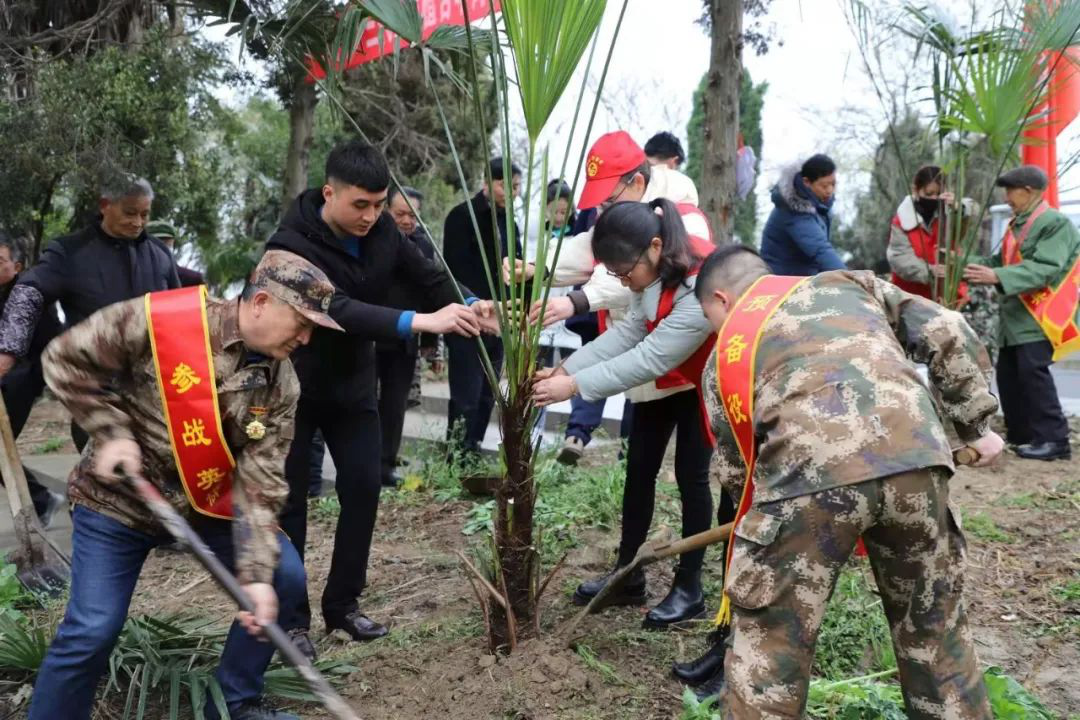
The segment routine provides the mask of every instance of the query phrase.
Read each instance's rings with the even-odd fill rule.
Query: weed
[[[614,685],[628,685],[615,671],[611,665],[600,660],[589,646],[582,644],[578,644],[575,649],[578,655],[587,667],[601,675],[605,682]]]
[[[57,452],[65,446],[68,439],[64,436],[53,436],[33,449],[33,454],[38,455],[48,454]]]
[[[1068,604],[1080,603],[1080,577],[1057,586],[1051,590],[1051,594],[1059,603]]]
[[[682,698],[683,704],[683,710],[678,720],[723,720],[717,706],[718,698],[710,697],[703,701],[698,699],[692,688],[686,687],[683,692]]]
[[[309,509],[312,516],[318,519],[330,521],[335,521],[340,514],[341,508],[339,498],[335,495],[323,495],[309,503]]]
[[[977,513],[964,519],[963,528],[966,533],[984,541],[991,542],[1011,543],[1015,541],[1014,537],[997,526],[990,517],[982,513]]]
[[[823,620],[817,645],[814,667],[818,674],[828,680],[837,681],[857,673],[885,671],[895,668],[895,661],[888,624],[881,606],[881,600],[871,588],[866,573],[850,567],[842,571]]]

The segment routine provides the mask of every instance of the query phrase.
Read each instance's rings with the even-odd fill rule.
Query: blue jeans
[[[148,535],[78,504],[73,513],[73,547],[70,597],[63,620],[40,667],[29,712],[29,720],[90,720],[97,683],[108,666],[109,657],[123,626],[140,570],[150,550],[171,541],[169,537]],[[250,635],[236,622],[232,623],[216,675],[228,705],[261,697],[264,673],[274,653],[275,647]],[[305,591],[305,577],[302,562],[286,536],[280,532],[281,556],[273,580],[282,618],[292,616]],[[232,571],[235,558],[231,522],[208,520],[197,525],[202,538],[228,568]]]

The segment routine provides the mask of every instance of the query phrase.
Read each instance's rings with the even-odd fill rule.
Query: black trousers
[[[45,388],[40,362],[36,360],[32,362],[24,362],[17,366],[2,380],[2,395],[11,423],[13,436],[17,439],[28,419],[34,403]],[[49,491],[35,476],[29,469],[23,466],[31,498],[36,512],[41,516],[45,511],[49,501]]]
[[[494,395],[485,374],[482,359],[476,346],[476,339],[446,334],[445,339],[448,355],[448,366],[450,393],[448,409],[447,441],[453,441],[455,425],[463,425],[462,447],[467,452],[478,452],[488,426],[494,405]],[[484,336],[482,340],[497,375],[501,374],[503,351],[501,337]]]
[[[403,428],[413,377],[415,373],[417,355],[404,349],[404,342],[401,348],[381,349],[376,350],[376,369],[378,381],[378,411],[380,420],[382,440],[381,463],[381,474],[384,479],[391,477],[394,473],[402,440]]]
[[[647,538],[654,511],[656,482],[672,432],[676,434],[675,472],[682,506],[682,533],[685,537],[708,530],[712,522],[712,499],[709,481],[709,468],[712,450],[704,431],[698,392],[690,389],[658,400],[635,404],[627,454],[627,473],[623,499],[622,534],[619,550],[619,564],[629,563]],[[680,566],[690,570],[699,570],[703,565],[704,549],[681,555]]]
[[[1008,442],[1016,444],[1051,442],[1067,442],[1069,438],[1069,428],[1061,407],[1055,383],[1050,370],[1052,363],[1052,347],[1049,340],[1004,347],[1000,349],[997,365],[997,382],[1000,401],[1005,418]]]
[[[281,527],[303,558],[306,540],[308,484],[312,441],[316,428],[320,430],[337,471],[336,488],[341,508],[336,528],[331,564],[321,601],[323,618],[329,622],[340,622],[347,614],[358,609],[357,599],[365,588],[367,567],[381,488],[379,465],[372,460],[380,455],[379,418],[375,407],[348,407],[329,398],[311,399],[302,396],[297,408],[294,439],[286,463],[285,471],[289,486],[289,496],[280,518]],[[310,604],[305,596],[295,619],[283,618],[294,627],[310,627],[311,615]]]

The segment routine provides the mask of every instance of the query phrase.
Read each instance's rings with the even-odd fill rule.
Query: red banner
[[[767,275],[758,279],[734,304],[718,335],[716,350],[718,392],[746,469],[744,488],[737,509],[732,534],[727,546],[726,567],[730,567],[736,529],[740,520],[751,507],[753,496],[753,476],[756,463],[756,452],[753,415],[754,380],[756,353],[764,326],[775,311],[808,277]],[[729,572],[724,572],[725,591],[717,618],[717,625],[727,625],[730,620],[730,602],[726,590]]]
[[[232,518],[231,485],[235,463],[224,437],[217,398],[215,377],[206,314],[206,286],[200,286],[146,294],[145,299],[146,315],[158,386],[177,470],[191,506],[200,513],[217,518]]]
[[[355,52],[346,64],[344,69],[350,69],[393,53],[395,49],[395,42],[399,42],[401,47],[408,47],[409,43],[382,25],[373,21],[368,21],[362,34]],[[422,38],[427,39],[437,27],[444,25],[465,25],[465,15],[461,0],[416,0],[419,13],[422,20]],[[469,19],[475,24],[486,20],[493,5],[496,12],[501,10],[500,0],[466,0]],[[309,59],[310,79],[323,79],[326,75],[325,70],[317,63]]]

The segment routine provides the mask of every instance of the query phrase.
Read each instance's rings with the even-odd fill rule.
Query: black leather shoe
[[[663,601],[648,612],[642,624],[645,629],[665,629],[675,624],[700,617],[705,611],[704,595],[701,583],[701,571],[678,568],[670,591]]]
[[[702,685],[718,673],[722,673],[726,651],[726,632],[721,630],[715,630],[709,634],[710,646],[703,655],[691,661],[673,664],[672,671],[676,678],[685,683],[692,686]]]
[[[695,689],[695,694],[700,702],[704,702],[710,698],[714,698],[718,699],[723,688],[724,684],[724,674],[722,666],[716,674]],[[718,708],[714,703],[713,708]]]
[[[1020,458],[1048,461],[1060,459],[1071,459],[1071,449],[1068,441],[1053,442],[1031,443],[1017,446],[1014,451]]]
[[[299,651],[309,660],[314,663],[317,659],[317,654],[314,646],[310,638],[309,629],[305,628],[296,628],[288,632],[290,639]]]
[[[641,605],[645,603],[647,598],[646,589],[646,579],[643,571],[639,568],[631,573],[620,589],[607,598],[607,605]],[[607,584],[610,579],[619,568],[616,569],[602,576],[580,583],[573,596],[573,604],[581,606],[587,605]]]
[[[373,640],[387,635],[389,631],[387,627],[372,620],[357,610],[350,613],[341,620],[326,620],[327,631],[342,630],[356,641],[364,641]]]

